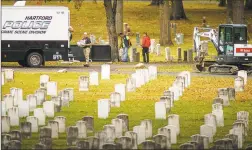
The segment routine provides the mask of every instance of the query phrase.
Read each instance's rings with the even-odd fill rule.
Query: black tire
[[[31,53],[27,56],[27,60],[25,61],[27,61],[27,65],[30,67],[40,67],[41,66],[43,62],[43,58],[41,54],[37,52],[33,52]]]
[[[23,67],[27,67],[26,61],[22,60],[17,62],[19,63],[18,64]]]

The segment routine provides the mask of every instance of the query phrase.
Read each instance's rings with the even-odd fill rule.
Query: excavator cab
[[[219,27],[218,50],[218,54],[221,55],[233,56],[234,54],[234,45],[237,44],[247,44],[247,29],[246,25],[234,24],[228,24],[224,25],[220,25]]]

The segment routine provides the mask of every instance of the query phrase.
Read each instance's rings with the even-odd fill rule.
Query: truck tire
[[[34,52],[30,53],[27,57],[27,65],[30,67],[40,67],[41,66],[43,62],[43,58],[41,54],[37,52]]]
[[[27,64],[25,60],[21,60],[17,62],[19,63],[18,64],[23,67],[27,67]]]

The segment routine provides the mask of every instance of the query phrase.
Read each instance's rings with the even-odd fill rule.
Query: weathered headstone
[[[213,100],[213,104],[217,104],[218,103],[223,105],[223,99],[218,97]]]
[[[41,75],[40,78],[40,88],[45,89],[47,88],[47,83],[49,82],[50,78],[48,75]]]
[[[70,146],[72,145],[76,145],[78,136],[78,127],[76,126],[71,126],[67,128],[67,145],[71,145]]]
[[[45,148],[47,149],[52,149],[52,138],[46,137],[40,137],[39,142],[47,147]]]
[[[10,93],[13,97],[13,104],[14,106],[18,106],[19,102],[23,100],[23,93],[22,89],[18,88],[10,88]]]
[[[125,84],[115,84],[115,92],[116,92],[120,93],[121,99],[121,101],[125,101],[126,97],[126,91],[125,93],[126,88],[125,90]]]
[[[136,82],[134,78],[128,78],[126,82],[127,93],[128,92],[134,92],[136,89]]]
[[[160,144],[161,145],[161,149],[168,149],[167,137],[165,135],[161,134],[156,134],[158,135],[153,136],[153,140],[154,140],[156,144]]]
[[[169,88],[169,91],[173,92],[174,96],[174,101],[175,101],[179,100],[180,92],[178,91],[180,91],[178,87],[177,86],[173,86]]]
[[[228,89],[226,88],[219,88],[218,91],[218,97],[223,99],[223,106],[229,106],[230,105],[229,102],[229,98]]]
[[[116,130],[114,125],[105,125],[104,124],[103,129],[106,133],[107,135],[107,142],[109,143],[113,143],[116,137]]]
[[[26,119],[26,121],[31,123],[31,132],[33,133],[37,133],[38,131],[38,118],[33,116],[28,116]]]
[[[54,106],[55,104],[51,101],[47,101],[43,103],[43,109],[44,111],[46,116],[50,117],[54,117]]]
[[[8,144],[11,140],[11,135],[7,134],[1,134],[1,149],[8,149]]]
[[[165,91],[164,92],[164,96],[170,99],[171,103],[171,107],[173,107],[174,103],[174,92],[170,91],[171,90],[167,90]]]
[[[59,123],[59,133],[64,133],[66,129],[66,117],[62,116],[57,116],[53,119]]]
[[[180,133],[180,126],[179,115],[173,114],[171,115],[169,115],[168,118],[168,125],[173,125],[177,127],[177,135],[181,134]]]
[[[111,93],[110,100],[110,106],[113,107],[120,107],[121,98],[120,93],[116,92],[112,92],[114,93]]]
[[[79,79],[79,91],[88,91],[89,89],[89,77],[85,76],[80,76]]]
[[[173,125],[168,125],[162,128],[160,128],[160,130],[159,134],[163,134],[167,136],[168,139],[171,144],[177,144],[177,127]]]
[[[188,62],[193,62],[193,50],[191,49],[189,49],[187,54],[187,58]]]
[[[58,135],[59,131],[59,122],[54,120],[50,120],[52,121],[48,121],[48,126],[51,127],[52,131],[52,136],[50,137],[57,139],[59,138],[59,133]]]
[[[115,127],[115,134],[116,138],[118,138],[122,136],[123,130],[123,122],[125,122],[121,119],[117,118],[116,119],[112,119],[112,122],[111,122]]]
[[[99,85],[99,77],[98,72],[94,71],[93,71],[89,73],[90,85]]]
[[[118,114],[116,118],[122,119],[123,121],[123,132],[129,131],[129,119],[127,114],[119,114],[119,116]]]
[[[48,126],[43,126],[45,127],[40,127],[40,131],[39,129],[40,134],[40,138],[51,138],[52,136],[52,128]]]
[[[203,135],[197,134],[196,135],[192,135],[191,138],[191,140],[198,143],[198,148],[201,149],[208,149],[209,141],[208,143],[204,143],[204,139]]]
[[[29,103],[29,111],[31,112],[35,111],[33,110],[36,109],[37,105],[37,97],[35,95],[31,94],[29,95],[27,95],[27,100]]]
[[[8,149],[11,149],[9,150],[13,149],[17,150],[22,148],[21,147],[22,143],[20,141],[16,140],[11,140],[8,144]]]
[[[107,119],[109,115],[110,106],[109,101],[108,99],[102,99],[98,100],[98,118]]]
[[[8,116],[1,116],[1,132],[4,133],[9,133],[10,131],[10,125],[11,127],[10,121],[10,117]]]
[[[230,100],[232,101],[236,99],[236,95],[235,88],[227,88],[228,92],[229,101]]]
[[[138,145],[145,141],[146,137],[145,133],[146,135],[145,127],[140,125],[141,126],[134,126],[133,128],[133,132],[137,133],[137,141],[138,143],[137,142]]]
[[[12,69],[4,69],[5,77],[5,78],[7,81],[11,81],[14,80],[14,70]]]
[[[37,89],[34,95],[37,97],[37,105],[42,105],[46,98],[46,92],[44,90],[40,89],[38,91]]]
[[[231,139],[223,138],[225,139],[221,139],[214,142],[215,146],[219,149],[233,149],[232,139],[231,141]]]
[[[217,127],[217,123],[216,116],[210,113],[211,114],[206,114],[204,117],[204,121],[205,125],[208,125],[213,127],[213,135],[217,134],[216,133]]]
[[[108,64],[103,64],[101,67],[101,78],[102,80],[107,79],[109,80],[110,78],[110,65]]]
[[[57,96],[57,82],[51,81],[49,82],[47,82],[47,95],[53,96]]]
[[[229,133],[230,134],[232,134],[237,135],[238,139],[238,149],[241,149],[243,147],[244,139],[242,128],[234,128],[230,130]]]
[[[99,149],[102,149],[102,147],[106,142],[107,144],[107,133],[105,131],[102,131],[95,133],[95,138],[96,136],[99,140]]]
[[[63,90],[59,92],[60,100],[61,103],[59,104],[57,103],[56,105],[59,107],[55,107],[59,109],[58,111],[60,111],[62,105],[62,107],[69,107],[70,103],[69,105],[70,99],[70,92],[66,90]]]
[[[166,144],[167,148],[170,149],[171,147],[172,141],[173,143],[175,142],[171,140],[175,140],[171,138],[173,137],[170,136],[172,136],[171,132],[172,133],[171,129],[166,127],[163,127],[158,129],[158,134],[162,134],[162,135],[166,136],[166,141],[167,139]],[[175,132],[175,134],[177,137],[176,133],[176,129]]]
[[[62,103],[61,96],[53,96],[52,95],[51,100],[54,104],[54,108],[55,112],[60,112],[61,111]],[[69,103],[65,104],[67,103],[64,104],[67,105],[68,108]]]
[[[137,149],[137,143],[138,145],[137,138],[137,133],[132,131],[127,131],[125,134],[125,136],[130,137],[132,140],[132,149]]]
[[[236,76],[234,83],[234,87],[236,92],[240,92],[244,91],[244,85],[245,87],[244,78],[240,76],[238,76],[237,78]]]
[[[141,143],[142,147],[142,149],[146,150],[161,149],[161,145],[157,144],[153,141],[151,140],[147,140],[145,141],[144,141]]]
[[[70,92],[69,93],[69,101],[73,101],[74,99],[74,88],[67,88],[63,90]]]
[[[237,120],[243,120],[247,122],[248,125],[249,123],[249,112],[245,111],[240,111],[238,112],[237,113]]]
[[[171,52],[169,51],[171,51],[169,47],[166,47],[165,50],[165,55],[166,61],[171,61]]]
[[[11,94],[7,94],[3,96],[3,101],[5,102],[5,106],[6,112],[10,107],[11,109],[14,105],[14,98]]]
[[[166,112],[170,112],[172,105],[172,101],[169,97],[163,96],[160,97],[160,102],[164,102],[166,105]]]
[[[238,136],[233,134],[228,134],[224,137],[232,140],[233,147],[234,149],[238,149]]]
[[[31,136],[32,130],[32,124],[29,122],[21,122],[21,126],[20,127],[21,133],[23,138],[28,138],[28,140]]]
[[[89,149],[89,142],[87,141],[77,141],[76,146],[80,149]]]
[[[132,149],[132,145],[133,147],[132,143],[132,139],[130,137],[124,136],[120,136],[122,137],[118,138],[117,143],[121,144],[122,145],[122,149]]]
[[[85,116],[85,118],[84,116],[82,120],[86,122],[87,123],[87,127],[86,125],[87,129],[87,132],[93,132],[94,130],[94,118],[91,116]]]
[[[11,137],[11,140],[17,140],[21,142],[22,140],[22,135],[20,131],[18,130],[12,130],[10,133]]]
[[[209,142],[212,143],[213,141],[214,132],[213,131],[213,126],[207,125],[203,125],[201,126],[200,127],[200,134],[203,135],[210,137],[209,138]]]
[[[18,107],[11,107],[13,108],[9,108],[7,111],[8,115],[10,118],[10,125],[13,126],[19,126],[19,112]]]
[[[78,128],[78,138],[80,139],[88,137],[87,136],[87,126],[85,121],[81,120],[79,121],[77,121],[76,125]]]
[[[148,119],[141,121],[140,125],[145,127],[145,137],[146,139],[152,137],[152,120]]]
[[[166,103],[162,102],[156,102],[155,105],[155,119],[166,119]]]
[[[212,114],[216,116],[217,127],[223,127],[224,125],[224,118],[223,114],[222,105],[218,103],[217,104],[213,104],[212,107]]]
[[[244,79],[244,85],[247,85],[247,71],[243,70],[239,70],[241,71],[238,71],[238,76],[245,78]]]
[[[89,137],[88,136],[87,140],[89,143],[89,149],[95,149],[93,150],[99,149],[99,142],[100,142],[98,138],[93,136]]]
[[[45,120],[46,116],[44,112],[43,108],[36,108],[34,111],[34,117],[38,118],[38,125],[45,125]]]

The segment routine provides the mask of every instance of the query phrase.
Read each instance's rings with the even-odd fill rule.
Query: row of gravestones
[[[179,74],[176,78],[176,79],[172,85],[168,90],[164,91],[164,95],[162,97],[161,95],[160,101],[155,103],[155,118],[158,119],[166,119],[166,115],[174,105],[174,101],[180,100],[179,99],[179,97],[182,96],[182,95],[185,90],[191,83],[191,77],[190,72],[186,71],[184,71],[180,73]]]
[[[100,118],[104,119],[108,118],[111,106],[112,107],[120,107],[121,103],[121,102],[126,100],[126,91],[129,92],[134,92],[136,89],[137,88],[142,86],[149,82],[151,80],[153,80],[157,78],[157,67],[155,66],[149,66],[148,69],[138,69],[137,68],[136,73],[133,73],[130,78],[127,79],[126,84],[115,84],[115,91],[110,95],[110,99],[102,99],[98,100],[98,118]]]

